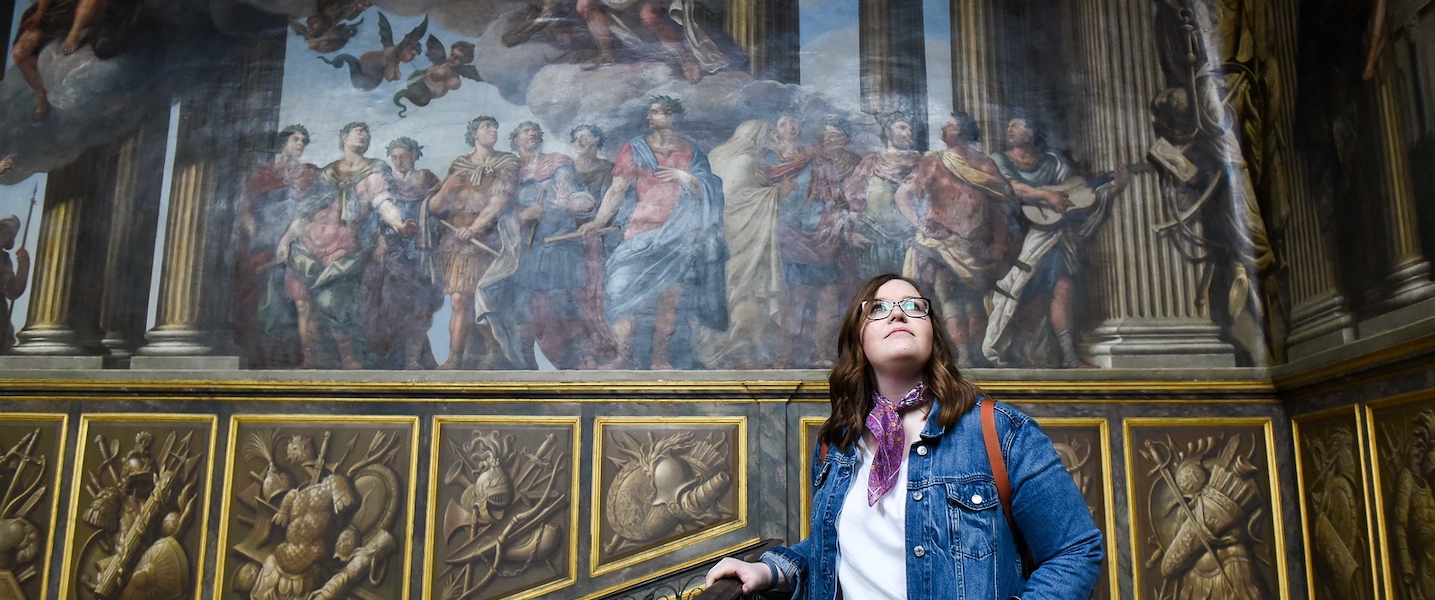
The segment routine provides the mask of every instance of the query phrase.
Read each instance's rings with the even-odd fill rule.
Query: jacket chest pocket
[[[992,482],[946,483],[947,506],[954,553],[959,552],[962,556],[979,559],[988,557],[995,551],[997,527],[1005,525],[996,489]]]

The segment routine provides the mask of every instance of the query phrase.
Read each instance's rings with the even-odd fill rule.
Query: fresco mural
[[[1329,223],[1358,187],[1350,155],[1381,162],[1389,122],[1420,122],[1352,75],[1370,57],[1397,78],[1425,55],[1383,61],[1333,11],[1370,23],[1369,11],[1320,2],[1170,0],[1151,3],[1139,32],[1152,51],[1085,58],[1081,39],[1026,8],[930,1],[510,0],[484,3],[432,0],[227,0],[211,3],[58,1],[14,4],[9,75],[0,81],[0,249],[0,282],[12,331],[0,326],[0,354],[234,356],[253,369],[755,369],[827,367],[845,291],[872,274],[897,271],[921,280],[940,307],[964,368],[1076,368],[1119,364],[1096,331],[1136,319],[1210,323],[1210,338],[1190,339],[1234,367],[1282,362],[1293,305],[1289,242],[1294,202],[1312,202]],[[117,285],[55,250],[57,286],[36,276],[36,247],[77,240],[76,253],[99,253],[133,215],[160,222],[152,259],[123,262],[154,282],[92,315],[57,309]],[[172,106],[166,162],[120,168],[118,148],[161,117]],[[1368,274],[1413,268],[1399,250],[1364,267],[1340,266],[1348,297],[1384,299],[1391,282]],[[1152,366],[1181,364],[1178,340],[1141,345]],[[1297,30],[1340,41],[1340,49],[1289,44]],[[1326,229],[1331,244],[1373,222],[1369,216]],[[1086,28],[1098,14],[1038,2]],[[1044,64],[1032,52],[1052,46],[1073,51]],[[1153,276],[1169,288],[1148,297],[1136,289]],[[1142,72],[1139,83],[1112,74],[1118,62]],[[114,325],[120,312],[146,316],[144,326]],[[44,219],[58,219],[42,241],[27,236]],[[1108,84],[1121,90],[1089,102],[1085,91]],[[151,184],[122,186],[130,172],[156,178]],[[62,210],[66,197],[105,198]],[[1424,88],[1405,87],[1418,109]]]

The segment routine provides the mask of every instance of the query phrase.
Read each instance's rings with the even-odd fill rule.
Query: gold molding
[[[592,600],[606,596],[622,589],[655,581],[676,572],[682,571],[702,563],[720,558],[744,549],[756,546],[761,543],[761,538],[753,538],[744,542],[715,551],[658,571],[638,579],[614,585],[581,597],[577,600]]]
[[[812,452],[814,452],[814,440],[808,437],[808,430],[811,425],[820,425],[826,421],[828,417],[804,416],[799,419],[800,469],[801,480],[798,488],[800,492],[799,504],[800,520],[800,539],[806,539],[810,534],[810,527],[813,490],[811,489],[812,471]]]
[[[1304,371],[1274,379],[1274,384],[1280,389],[1300,387],[1350,374],[1375,365],[1395,360],[1435,348],[1435,334],[1426,336],[1325,365],[1318,365]],[[1383,379],[1383,375],[1356,383],[1366,383]]]
[[[442,438],[440,431],[443,425],[489,424],[536,425],[568,425],[571,429],[570,454],[571,487],[569,497],[570,506],[568,576],[534,587],[518,590],[507,596],[502,596],[501,600],[525,600],[567,587],[577,582],[578,570],[580,513],[579,508],[582,417],[527,417],[491,416],[438,416],[432,421],[429,478],[428,509],[423,576],[423,599],[433,598],[435,555],[439,488],[439,460]]]
[[[79,399],[104,400],[109,398],[89,396],[82,392],[172,393],[203,394],[208,398],[224,392],[321,393],[332,396],[336,388],[357,393],[408,392],[469,394],[537,393],[587,394],[625,392],[671,393],[689,391],[738,394],[809,394],[819,396],[820,402],[827,402],[828,382],[816,379],[693,380],[689,381],[655,380],[576,381],[572,382],[536,381],[484,381],[444,382],[399,380],[389,381],[279,381],[241,380],[140,380],[0,379],[0,388],[33,388],[38,392],[64,389]],[[1074,381],[1048,380],[973,381],[984,389],[993,392],[1081,392],[1102,393],[1125,392],[1207,392],[1276,394],[1277,387],[1265,379],[1187,380],[1174,381],[1114,379]],[[256,401],[280,401],[284,398],[255,398],[220,394],[220,398]],[[58,394],[16,395],[8,397],[43,400],[56,398]],[[452,399],[415,398],[413,402],[456,401]],[[488,402],[493,398],[457,399],[462,402]],[[594,398],[587,402],[607,402],[612,400]],[[350,401],[362,401],[366,398],[343,398]],[[392,398],[371,398],[380,401],[392,401]]]
[[[414,529],[418,464],[419,417],[386,416],[253,414],[231,415],[228,427],[228,439],[223,482],[227,485],[232,480],[236,462],[234,458],[239,440],[239,424],[244,423],[270,423],[281,426],[296,423],[308,423],[402,425],[410,426],[411,437],[408,447],[410,456],[409,473],[409,489],[405,528],[404,555],[402,567],[401,599],[407,600],[410,596],[414,544]],[[225,592],[224,583],[231,503],[234,492],[227,489],[221,504],[220,523],[214,589],[216,599],[221,598]]]
[[[1113,458],[1111,452],[1109,419],[1100,417],[1055,417],[1041,418],[1033,417],[1042,428],[1077,427],[1097,427],[1099,431],[1102,472],[1103,497],[1107,536],[1114,539],[1117,531],[1116,527],[1114,497],[1114,479],[1112,473]],[[1105,558],[1110,588],[1110,599],[1115,600],[1121,598],[1119,584],[1118,556],[1108,551]],[[1116,543],[1108,543],[1108,547],[1114,549]]]
[[[632,417],[604,416],[595,418],[592,451],[593,468],[591,474],[592,501],[590,509],[591,532],[590,543],[590,568],[589,577],[593,578],[644,562],[686,546],[690,546],[746,527],[748,519],[748,441],[746,416],[660,417]],[[735,425],[738,431],[737,439],[733,444],[736,451],[734,459],[736,492],[733,521],[718,524],[627,557],[603,564],[600,557],[603,484],[603,453],[605,428],[609,425],[670,425],[674,424]]]
[[[1270,503],[1275,544],[1277,583],[1281,600],[1289,600],[1289,592],[1284,525],[1273,432],[1273,419],[1269,417],[1134,417],[1123,419],[1123,444],[1125,448],[1126,470],[1125,474],[1128,500],[1128,526],[1133,560],[1141,556],[1136,514],[1136,483],[1133,474],[1134,461],[1132,439],[1132,427],[1147,427],[1260,426],[1264,434],[1269,485],[1271,490]],[[1141,566],[1132,564],[1133,591],[1136,598],[1141,598]]]
[[[1348,405],[1319,411],[1292,419],[1292,443],[1296,465],[1297,489],[1302,527],[1302,539],[1306,569],[1307,591],[1314,597],[1315,583],[1310,536],[1311,521],[1308,516],[1306,485],[1304,477],[1304,460],[1302,455],[1300,427],[1307,423],[1334,418],[1348,412],[1354,421],[1357,449],[1360,454],[1359,459],[1362,492],[1365,503],[1364,519],[1369,548],[1370,567],[1373,598],[1379,597],[1381,577],[1375,572],[1378,564],[1376,547],[1382,543],[1375,537],[1374,524],[1370,516],[1370,474],[1366,464],[1367,452],[1365,425],[1362,421],[1362,412],[1359,405]]]
[[[204,493],[202,502],[198,505],[203,508],[200,524],[199,541],[194,569],[195,598],[201,598],[203,590],[210,510],[212,500],[218,416],[163,413],[158,414],[140,413],[117,413],[113,414],[81,414],[70,493],[70,507],[66,530],[66,539],[60,587],[60,600],[68,600],[71,583],[68,579],[75,567],[72,561],[79,559],[75,554],[75,525],[79,515],[80,487],[84,479],[85,453],[84,448],[90,424],[96,422],[172,423],[186,423],[207,425],[208,448],[203,481]]]
[[[54,546],[57,535],[56,526],[58,522],[60,502],[68,438],[68,414],[60,413],[0,413],[0,421],[37,422],[53,421],[59,423],[53,480],[51,487],[51,511],[47,533],[47,540],[42,560],[44,564],[42,572],[39,600],[45,600],[48,596],[52,561],[50,557],[54,556]],[[70,494],[74,495],[76,491],[72,490]]]

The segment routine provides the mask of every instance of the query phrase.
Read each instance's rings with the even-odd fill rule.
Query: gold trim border
[[[39,600],[48,598],[52,561],[56,536],[56,526],[58,522],[61,490],[64,480],[63,475],[65,471],[65,455],[67,451],[69,416],[64,413],[0,413],[0,421],[41,422],[51,421],[59,424],[57,450],[54,465],[54,480],[51,486],[51,512],[46,545],[45,549]],[[71,490],[72,496],[76,492]]]
[[[821,416],[804,416],[799,419],[800,469],[800,475],[801,479],[797,487],[800,491],[799,506],[800,518],[800,539],[807,539],[810,534],[811,512],[812,507],[813,491],[811,487],[812,473],[812,456],[815,441],[808,436],[808,430],[811,425],[822,425],[829,417]]]
[[[80,487],[83,481],[84,459],[84,447],[90,424],[98,422],[183,423],[208,425],[208,448],[204,478],[203,514],[201,521],[198,552],[194,567],[195,598],[202,597],[205,570],[210,510],[212,500],[218,416],[166,413],[155,414],[143,413],[122,413],[106,414],[81,414],[70,493],[70,509],[67,523],[65,547],[59,593],[60,600],[68,600],[70,585],[69,576],[75,567],[73,561],[79,559],[75,554],[75,526],[79,513]]]
[[[1358,404],[1327,409],[1304,415],[1292,419],[1292,442],[1296,465],[1297,489],[1302,527],[1302,538],[1306,568],[1307,589],[1311,597],[1315,597],[1315,583],[1310,536],[1311,523],[1306,500],[1305,469],[1301,448],[1301,426],[1307,423],[1329,419],[1349,414],[1355,425],[1356,443],[1358,447],[1362,493],[1365,501],[1365,514],[1362,515],[1370,548],[1372,598],[1379,597],[1381,577],[1376,573],[1377,561],[1377,546],[1382,544],[1374,535],[1374,524],[1370,516],[1370,475],[1366,461],[1368,448],[1366,442],[1366,433],[1361,408]]]
[[[688,546],[745,528],[748,520],[748,416],[662,417],[631,417],[605,416],[595,418],[592,451],[592,502],[590,510],[591,531],[590,544],[590,578],[595,578],[666,554],[681,547]],[[737,450],[735,461],[737,490],[734,509],[736,513],[733,521],[717,525],[619,560],[604,564],[600,558],[603,484],[603,454],[604,430],[609,425],[670,425],[674,424],[735,425],[738,430],[738,439],[734,445]]]
[[[1274,439],[1273,419],[1269,417],[1135,417],[1123,419],[1123,443],[1125,447],[1126,473],[1126,484],[1128,496],[1128,519],[1132,558],[1141,556],[1136,514],[1136,497],[1135,480],[1133,475],[1134,461],[1132,439],[1132,429],[1136,427],[1151,427],[1260,426],[1265,436],[1266,455],[1269,484],[1271,492],[1270,500],[1273,522],[1273,533],[1276,539],[1275,553],[1276,557],[1277,583],[1281,600],[1289,600],[1289,592],[1284,525]],[[1141,567],[1133,563],[1132,568],[1133,592],[1137,598],[1142,597],[1140,582]]]
[[[416,501],[416,478],[418,471],[418,465],[420,422],[418,417],[387,416],[246,414],[231,416],[229,422],[229,437],[223,481],[226,486],[232,479],[236,462],[233,458],[237,448],[240,423],[272,423],[278,425],[293,423],[312,423],[400,425],[411,426],[409,488],[407,512],[401,599],[410,598],[414,540],[414,528]],[[227,490],[222,501],[214,589],[217,597],[221,597],[224,592],[225,555],[227,551],[228,524],[230,516],[232,494]]]
[[[1113,460],[1110,441],[1111,437],[1109,419],[1100,417],[1032,417],[1043,429],[1067,427],[1097,427],[1099,431],[1102,472],[1105,519],[1105,529],[1111,541],[1107,544],[1110,549],[1116,549],[1116,516],[1114,500],[1114,480],[1112,472]],[[1112,600],[1120,599],[1119,557],[1112,552],[1108,551],[1105,558]]]
[[[439,458],[442,446],[441,428],[445,425],[491,424],[496,425],[568,425],[571,430],[570,457],[571,487],[569,497],[569,576],[537,586],[518,590],[507,596],[503,596],[500,600],[525,600],[571,586],[577,582],[578,570],[580,512],[579,507],[582,418],[545,416],[525,417],[501,416],[439,416],[432,419],[427,526],[427,538],[425,542],[425,559],[423,567],[423,598],[433,598],[435,554],[439,488]]]

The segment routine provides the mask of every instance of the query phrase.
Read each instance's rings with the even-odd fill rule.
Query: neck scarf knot
[[[922,402],[924,394],[924,385],[919,383],[900,400],[895,403],[879,393],[874,394],[874,406],[866,419],[866,426],[873,435],[877,443],[868,482],[868,498],[870,507],[896,485],[903,454],[904,430],[900,414]]]

